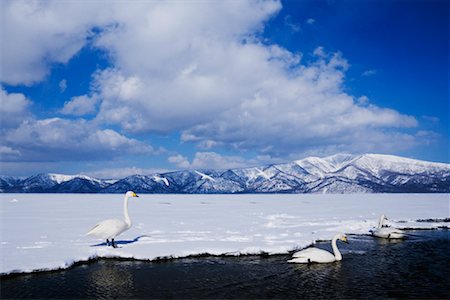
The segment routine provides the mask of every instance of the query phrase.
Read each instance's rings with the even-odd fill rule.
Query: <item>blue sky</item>
[[[190,168],[233,168],[289,161],[310,156],[324,156],[339,153],[385,153],[433,161],[449,162],[448,51],[448,1],[284,1],[174,2],[141,1],[132,3],[99,1],[2,1],[1,138],[1,175],[27,176],[41,172],[84,174],[106,178]]]

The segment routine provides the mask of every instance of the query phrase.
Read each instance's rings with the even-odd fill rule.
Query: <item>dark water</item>
[[[64,271],[1,277],[1,298],[285,298],[437,298],[448,299],[450,295],[450,243],[448,231],[441,231],[411,231],[412,237],[405,241],[391,242],[380,240],[367,236],[350,236],[350,244],[339,244],[344,257],[343,261],[330,264],[300,265],[285,263],[289,256],[208,257],[181,259],[165,262],[152,262],[101,260],[90,264],[80,265]],[[317,246],[330,250],[328,242]]]

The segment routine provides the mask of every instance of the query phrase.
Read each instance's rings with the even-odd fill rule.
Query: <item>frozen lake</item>
[[[140,195],[140,198],[130,200],[129,206],[133,227],[117,238],[119,248],[104,247],[104,241],[85,236],[86,232],[99,221],[110,218],[123,218],[123,195],[93,194],[0,194],[1,220],[1,230],[0,249],[1,255],[0,274],[66,268],[76,262],[98,257],[118,257],[151,260],[163,257],[184,257],[189,255],[207,253],[215,255],[224,254],[230,255],[267,253],[272,254],[284,254],[311,244],[316,240],[329,240],[336,232],[367,234],[371,228],[376,226],[379,215],[385,213],[390,220],[390,225],[400,228],[435,228],[449,224],[442,222],[415,222],[419,219],[443,219],[449,217],[449,194],[365,194],[341,195]]]

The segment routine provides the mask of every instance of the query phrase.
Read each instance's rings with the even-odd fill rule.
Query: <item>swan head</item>
[[[126,197],[139,197],[136,193],[132,191],[128,191],[126,194]]]
[[[348,239],[346,235],[345,234],[341,234],[338,239],[343,242],[348,243]]]
[[[380,220],[388,220],[388,219],[383,213],[380,217]]]

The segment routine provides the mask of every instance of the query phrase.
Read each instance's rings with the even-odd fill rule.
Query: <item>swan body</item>
[[[336,244],[337,240],[340,240],[344,242],[349,243],[345,234],[337,234],[332,240],[333,253],[322,249],[316,248],[308,248],[294,253],[292,259],[287,262],[292,263],[329,263],[342,260],[342,256]]]
[[[109,239],[111,239],[113,247],[116,247],[114,243],[114,239],[119,235],[130,228],[131,228],[132,224],[131,220],[128,213],[128,199],[131,197],[138,197],[138,195],[132,191],[128,191],[125,195],[124,200],[124,220],[118,219],[109,219],[102,221],[97,224],[91,229],[88,231],[86,235],[90,235],[104,239],[106,239],[107,245],[109,245]]]
[[[375,229],[371,231],[372,235],[379,238],[394,239],[401,239],[405,237],[405,235],[403,231],[399,229],[391,228],[387,227],[383,227],[385,219],[386,221],[387,219],[385,215],[381,215],[379,220],[378,227]]]

